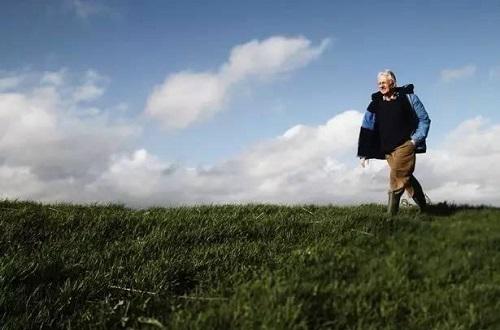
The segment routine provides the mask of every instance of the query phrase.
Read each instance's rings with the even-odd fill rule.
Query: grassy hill
[[[109,206],[47,205],[25,202],[0,201],[0,324],[2,329],[59,328],[84,329],[141,328],[158,329],[252,329],[256,328],[279,329],[475,329],[500,328],[500,209],[440,204],[435,207],[432,215],[420,215],[413,209],[406,207],[398,217],[388,218],[382,205],[366,205],[355,207],[281,206],[263,205],[179,207],[136,210],[114,205]]]

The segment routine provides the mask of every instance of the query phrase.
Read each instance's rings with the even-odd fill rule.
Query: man
[[[390,168],[390,183],[388,207],[388,214],[393,215],[398,212],[400,199],[405,190],[418,206],[421,211],[425,211],[427,205],[425,195],[419,182],[413,175],[415,167],[416,153],[426,153],[425,141],[430,127],[430,119],[423,105],[414,93],[412,84],[397,88],[395,74],[389,70],[378,73],[378,92],[372,95],[372,100],[365,113],[359,137],[358,148],[358,155],[361,159],[361,164],[364,168],[369,159],[386,159]]]

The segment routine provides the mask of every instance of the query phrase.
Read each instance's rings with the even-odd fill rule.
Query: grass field
[[[495,208],[458,206],[443,204],[435,206],[433,215],[421,215],[407,207],[396,217],[388,218],[382,205],[365,205],[356,207],[247,205],[158,208],[135,210],[119,206],[84,206],[61,204],[45,205],[26,202],[0,201],[0,323],[2,329],[111,329],[115,328],[154,329],[454,329],[500,329],[500,210]]]

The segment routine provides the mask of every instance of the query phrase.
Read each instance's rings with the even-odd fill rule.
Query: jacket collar
[[[396,87],[396,92],[395,90],[396,95],[405,94],[413,94],[414,90],[414,85],[412,84],[408,84],[400,87]],[[371,94],[371,97],[373,101],[378,100],[382,100],[383,95],[379,92],[378,92]]]

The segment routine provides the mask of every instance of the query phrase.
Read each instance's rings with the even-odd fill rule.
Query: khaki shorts
[[[396,148],[393,152],[385,155],[390,168],[390,191],[398,191],[402,189],[406,190],[409,196],[413,196],[414,190],[410,183],[410,180],[414,171],[416,159],[415,154],[415,145],[409,140]]]

